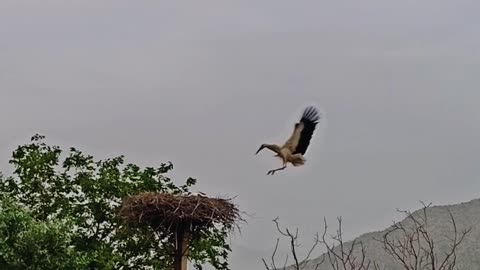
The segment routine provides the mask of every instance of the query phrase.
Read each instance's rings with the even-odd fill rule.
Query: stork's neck
[[[265,144],[265,148],[269,149],[275,152],[280,155],[281,154],[281,150],[279,146],[274,144]]]

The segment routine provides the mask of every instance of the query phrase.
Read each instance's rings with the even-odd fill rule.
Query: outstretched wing
[[[303,155],[305,154],[307,149],[309,145],[319,119],[320,119],[318,111],[312,106],[306,108],[302,116],[300,121],[300,125],[304,127],[299,131],[298,142],[295,148],[292,153],[293,154],[299,153]]]
[[[301,121],[300,123],[296,123],[294,128],[293,132],[289,138],[282,147],[283,148],[288,148],[292,154],[294,152],[298,145],[301,133],[304,127],[303,123]]]
[[[307,107],[304,111],[302,116],[299,122],[295,124],[294,130],[290,137],[286,142],[283,147],[287,147],[291,152],[292,154],[301,153],[302,155],[305,153],[308,146],[314,130],[317,123],[319,119],[318,112],[315,108],[311,107]]]

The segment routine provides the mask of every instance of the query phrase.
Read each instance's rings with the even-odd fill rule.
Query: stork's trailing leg
[[[283,170],[287,167],[285,163],[284,162],[283,167],[276,169],[271,170],[267,172],[267,175],[275,175],[273,174],[277,171]]]

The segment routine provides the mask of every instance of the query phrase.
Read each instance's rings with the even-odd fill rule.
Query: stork
[[[287,163],[291,163],[295,167],[301,166],[305,164],[306,160],[304,156],[309,145],[313,134],[320,118],[317,109],[309,105],[304,111],[299,122],[295,124],[293,132],[288,140],[281,146],[274,144],[262,144],[255,154],[258,154],[262,149],[266,148],[276,153],[275,157],[281,158],[283,165],[281,168],[271,170],[267,172],[267,175],[273,175],[276,171],[283,170],[287,167]]]
[[[188,195],[191,196],[207,197],[207,195],[205,193],[201,192],[189,192]]]

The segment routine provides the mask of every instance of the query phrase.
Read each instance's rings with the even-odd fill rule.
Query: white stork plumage
[[[201,192],[189,192],[188,195],[191,196],[207,197],[207,195],[205,193]]]
[[[299,122],[295,124],[293,132],[288,140],[281,146],[274,144],[262,144],[255,154],[258,154],[262,149],[266,148],[276,153],[275,156],[280,158],[283,163],[283,167],[271,170],[267,172],[267,175],[271,174],[272,175],[277,171],[286,169],[287,163],[291,163],[295,167],[304,165],[306,161],[304,156],[309,145],[313,134],[320,118],[318,111],[314,107],[310,106],[305,109]]]

